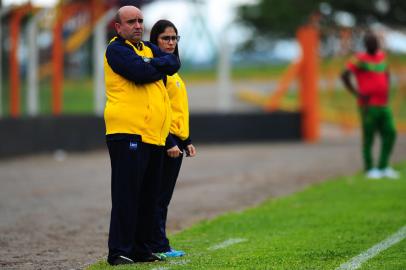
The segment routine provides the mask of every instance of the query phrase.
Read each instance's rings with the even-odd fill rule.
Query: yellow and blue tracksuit
[[[135,45],[117,35],[109,44],[106,50],[104,64],[107,101],[104,116],[106,127],[106,138],[112,167],[111,186],[112,206],[108,245],[109,249],[108,259],[110,263],[119,256],[124,256],[136,261],[142,261],[150,255],[151,251],[147,243],[152,233],[152,225],[157,193],[160,185],[165,141],[170,129],[170,105],[167,91],[162,79],[168,75],[173,75],[181,67],[178,57],[161,51],[154,45],[148,42],[141,42]]]
[[[183,159],[183,155],[181,155],[177,158],[172,158],[167,155],[164,156],[163,171],[163,178],[158,198],[158,206],[156,210],[155,219],[154,231],[152,240],[150,244],[152,251],[160,253],[170,251],[171,249],[166,233],[166,226],[168,207],[172,197]],[[173,148],[176,144],[182,151],[185,151],[187,145],[191,144],[191,141],[189,137],[189,113],[187,91],[184,83],[180,76],[177,73],[167,77],[166,87],[170,98],[172,114],[172,119],[170,127],[170,133],[167,139],[165,149]]]

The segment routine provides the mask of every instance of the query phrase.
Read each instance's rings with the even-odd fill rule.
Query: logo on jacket
[[[137,142],[130,142],[129,147],[130,150],[135,151],[136,150],[138,146]]]
[[[178,80],[176,83],[176,84],[178,88],[181,88],[181,84]]]

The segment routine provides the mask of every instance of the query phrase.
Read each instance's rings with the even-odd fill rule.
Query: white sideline
[[[215,250],[225,248],[231,245],[236,244],[238,243],[247,241],[247,239],[239,238],[232,238],[208,248],[208,250]]]
[[[406,238],[406,225],[390,236],[384,240],[362,253],[355,257],[354,257],[349,261],[340,265],[336,270],[354,270],[360,267],[362,263],[363,263],[371,258],[375,256],[382,251],[396,244]]]

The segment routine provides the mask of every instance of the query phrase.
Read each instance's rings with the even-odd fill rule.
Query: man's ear
[[[114,23],[114,26],[117,33],[121,32],[120,31],[121,26],[120,23],[116,23],[118,22]]]

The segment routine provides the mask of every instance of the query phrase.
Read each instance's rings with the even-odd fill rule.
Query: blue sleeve
[[[167,75],[172,75],[176,73],[180,68],[181,65],[178,56],[175,55],[170,53],[166,53],[162,51],[155,45],[149,42],[143,42],[149,47],[150,47],[153,53],[154,57],[155,58],[151,59],[151,64],[159,70]]]
[[[114,72],[135,83],[140,84],[149,83],[160,80],[166,75],[161,71],[160,71],[150,63],[147,63],[131,49],[125,46],[120,45],[113,43],[107,47],[106,54],[107,61],[110,66]]]
[[[186,149],[186,145],[187,146],[193,143],[192,142],[192,141],[190,137],[189,137],[182,142],[184,148]]]
[[[173,136],[173,135],[169,133],[166,139],[166,141],[165,148],[168,149],[169,149],[177,145],[176,141]]]

